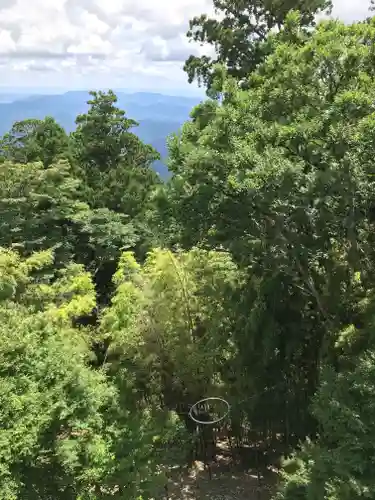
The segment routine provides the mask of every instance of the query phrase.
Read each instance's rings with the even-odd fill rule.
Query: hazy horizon
[[[91,90],[106,90],[110,89],[115,92],[119,92],[131,94],[140,93],[158,94],[170,96],[193,97],[204,97],[205,95],[204,89],[192,88],[189,92],[189,89],[171,88],[139,88],[123,88],[103,86],[101,87],[96,85],[84,87],[55,86],[44,87],[34,86],[17,86],[13,87],[0,85],[0,94],[26,95],[54,95],[63,94],[69,92],[88,92]]]

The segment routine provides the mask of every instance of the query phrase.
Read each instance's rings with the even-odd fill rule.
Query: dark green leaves
[[[10,131],[2,139],[0,143],[0,153],[3,158],[18,163],[24,163],[41,161],[46,168],[54,162],[69,157],[69,153],[68,136],[62,127],[56,123],[52,117],[47,117],[43,120],[30,119],[15,123]]]
[[[309,27],[314,25],[315,15],[330,9],[332,5],[330,0],[310,0],[306,1],[296,0],[281,1],[275,0],[242,0],[238,1],[228,0],[214,0],[213,2],[218,18],[212,19],[205,14],[194,18],[190,21],[190,29],[187,34],[188,38],[197,42],[210,44],[215,48],[216,58],[205,56],[200,57],[190,56],[186,62],[184,68],[188,75],[190,83],[195,79],[210,89],[214,83],[217,72],[217,63],[223,64],[227,69],[229,75],[243,82],[256,67],[262,62],[272,49],[267,36],[273,29],[279,30],[284,26],[287,15],[292,10],[299,10],[301,14],[301,25]]]

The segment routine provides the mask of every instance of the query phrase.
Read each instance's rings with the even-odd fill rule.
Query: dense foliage
[[[197,80],[199,84],[203,84],[210,90],[215,84],[215,79],[221,71],[217,71],[217,64],[225,65],[229,75],[233,76],[243,84],[249,75],[265,58],[272,50],[272,44],[268,35],[275,30],[279,31],[283,28],[287,15],[292,9],[300,11],[300,25],[308,28],[314,25],[316,14],[331,12],[332,4],[331,0],[289,0],[285,1],[273,0],[213,0],[215,17],[211,18],[204,14],[193,18],[190,22],[190,28],[187,34],[188,38],[192,41],[210,45],[214,48],[216,57],[204,56],[190,56],[186,62],[184,67],[190,82]]]
[[[375,499],[373,459],[375,372],[375,251],[374,159],[375,153],[375,18],[350,25],[331,20],[314,25],[314,14],[330,7],[329,2],[291,2],[285,10],[278,2],[214,2],[225,15],[220,22],[193,19],[196,38],[216,44],[218,61],[189,61],[191,78],[202,77],[212,97],[192,110],[190,119],[168,143],[171,179],[163,184],[151,168],[159,154],[129,130],[137,124],[116,106],[115,93],[92,92],[88,112],[77,117],[77,129],[69,135],[52,119],[18,121],[0,142],[0,499],[105,499],[144,500],[160,497],[172,465],[188,463],[197,450],[197,429],[187,416],[192,403],[207,396],[224,397],[230,404],[230,414],[223,424],[234,455],[256,445],[265,465],[275,464],[283,456],[277,500],[338,500]]]

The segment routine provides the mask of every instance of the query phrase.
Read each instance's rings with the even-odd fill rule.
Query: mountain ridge
[[[168,177],[168,171],[164,161],[167,154],[166,140],[171,133],[177,132],[184,122],[189,119],[191,110],[203,100],[198,97],[168,95],[156,92],[140,92],[131,93],[121,92],[116,93],[118,99],[117,106],[125,111],[127,117],[134,119],[140,125],[132,130],[143,141],[153,146],[161,155],[162,161],[155,162],[154,168],[162,178]],[[75,130],[75,120],[77,115],[87,112],[88,108],[87,102],[90,98],[89,91],[81,90],[73,90],[58,94],[35,94],[22,97],[11,102],[2,102],[0,93],[0,135],[6,133],[12,126],[14,122],[31,118],[43,119],[47,116],[52,116],[69,133]]]

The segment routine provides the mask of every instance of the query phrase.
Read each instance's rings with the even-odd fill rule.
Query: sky
[[[188,85],[186,75],[182,69],[185,60],[191,54],[200,55],[208,50],[190,43],[185,36],[189,20],[196,15],[212,12],[212,0],[0,0],[0,88],[32,88],[49,87],[69,89],[82,88],[126,88],[132,90],[165,90],[185,93],[195,91],[195,87]],[[368,14],[369,0],[334,0],[334,16],[346,21],[364,19]]]

